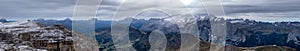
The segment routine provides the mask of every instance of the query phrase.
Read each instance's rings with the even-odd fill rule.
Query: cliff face
[[[69,51],[82,50],[97,51],[97,49],[89,48],[86,47],[97,47],[97,43],[90,38],[86,37],[81,34],[72,32],[63,26],[59,25],[54,25],[45,27],[37,22],[31,21],[23,21],[21,22],[16,22],[0,23],[0,41],[0,51],[6,50],[11,51],[44,51],[42,50],[55,51],[59,50],[62,51]],[[89,44],[85,44],[83,43],[88,43],[89,41]],[[90,46],[88,45],[93,44]]]

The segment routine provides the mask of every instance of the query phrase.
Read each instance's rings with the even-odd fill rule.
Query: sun
[[[182,3],[186,5],[190,5],[193,1],[194,0],[181,0]]]

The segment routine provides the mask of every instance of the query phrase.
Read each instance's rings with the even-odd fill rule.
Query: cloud
[[[111,14],[111,16],[114,16],[119,19],[126,19],[124,18],[129,17],[136,16],[134,15],[141,13],[145,13],[142,11],[147,11],[148,14],[144,16],[149,16],[149,15],[152,11],[148,9],[162,10],[160,11],[162,12],[167,12],[171,14],[176,13],[178,14],[179,13],[185,14],[190,11],[188,11],[182,12],[184,11],[178,11],[181,10],[187,9],[186,10],[188,9],[184,8],[184,3],[183,3],[179,0],[173,1],[175,0],[158,0],[160,1],[156,0],[127,0],[122,3],[120,2],[114,2],[115,3],[119,3],[117,4],[112,4],[113,2],[111,2],[107,1],[108,5],[107,3],[107,6],[104,2],[106,2],[105,0],[102,5],[100,9],[101,10],[103,10],[99,12],[101,13],[106,14],[108,14],[104,12],[107,11],[113,11],[111,12],[107,12]],[[159,15],[155,14],[151,13],[153,15],[157,16]],[[102,16],[103,15],[98,15],[99,17],[103,17]],[[116,8],[117,8],[120,7],[119,10],[115,9]],[[118,1],[122,1],[124,0],[120,0]],[[116,15],[113,14],[116,13]],[[189,0],[184,0],[187,1]],[[154,13],[155,11],[153,10]],[[107,16],[103,16],[104,17],[105,17]],[[172,10],[174,11],[171,11]]]
[[[72,16],[73,8],[74,10],[75,1],[73,0],[63,0],[65,1],[59,0],[1,0],[0,3],[1,3],[0,6],[1,7],[0,10],[1,12],[0,17],[11,17],[9,18],[16,17],[22,17],[26,18],[26,17],[30,18],[37,17],[61,17]]]
[[[0,17],[11,18],[35,18],[40,17],[44,18],[54,17],[52,18],[68,17],[72,17],[74,10],[73,12],[76,2],[76,0],[0,0]],[[300,0],[220,0],[222,1],[222,5],[227,16],[252,16],[271,17],[279,17],[284,18],[289,17],[293,17],[295,18],[300,17]],[[206,14],[206,12],[205,8],[202,3],[201,0],[182,0],[185,6],[179,6],[177,5],[182,5],[182,3],[177,3],[172,0],[173,1],[167,0],[158,0],[160,1],[152,0],[128,0],[124,1],[129,5],[122,6],[126,7],[119,10],[117,10],[117,9],[124,0],[102,0],[101,5],[98,11],[97,16],[98,18],[103,19],[112,19],[113,16],[117,11],[122,13],[125,18],[127,15],[134,14],[133,12],[137,12],[137,9],[143,9],[161,7],[167,6],[170,9],[184,9],[189,8],[192,13],[201,15]],[[84,12],[86,10],[80,10]],[[185,12],[180,12],[183,13]]]
[[[299,17],[299,15],[295,15],[295,14],[299,14],[300,10],[300,5],[299,0],[236,0],[232,1],[226,1],[225,4],[223,4],[225,11],[228,17],[229,16],[243,16],[247,15],[250,16],[254,16],[271,17],[269,18],[274,17],[291,17],[289,16]]]

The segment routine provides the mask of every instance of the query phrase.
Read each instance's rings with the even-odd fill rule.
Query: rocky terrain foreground
[[[98,48],[96,40],[93,39],[89,37],[87,37],[82,34],[74,32],[68,29],[61,25],[57,25],[47,26],[47,27],[42,25],[37,22],[31,21],[20,21],[18,22],[0,22],[0,51],[99,51]]]

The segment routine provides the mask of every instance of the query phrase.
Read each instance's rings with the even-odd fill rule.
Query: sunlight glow
[[[183,4],[188,5],[189,5],[195,0],[181,0]]]

